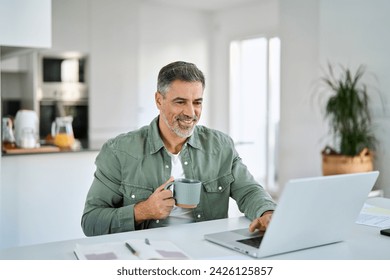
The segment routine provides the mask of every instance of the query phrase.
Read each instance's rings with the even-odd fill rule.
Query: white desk
[[[153,229],[79,239],[21,247],[7,249],[0,251],[0,259],[10,259],[15,260],[19,259],[30,260],[34,259],[43,260],[55,259],[53,260],[76,259],[73,250],[77,243],[84,244],[90,244],[102,242],[110,242],[123,241],[133,238],[143,238],[169,240],[174,242],[189,255],[195,259],[251,259],[249,257],[204,240],[204,234],[225,230],[246,227],[249,225],[250,221],[243,217],[232,218],[184,225],[179,225],[174,227]],[[350,259],[348,260],[360,259],[367,260],[372,259],[377,260],[381,259],[390,260],[390,237],[384,236],[379,234],[379,228],[364,226],[356,224],[348,239],[343,242],[299,251],[280,255],[268,259],[298,259],[331,260]],[[390,199],[380,198],[371,198],[367,201],[373,205],[385,208],[390,209]]]

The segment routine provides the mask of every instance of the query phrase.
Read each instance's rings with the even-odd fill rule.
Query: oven
[[[88,148],[89,105],[87,75],[87,57],[85,54],[76,52],[50,53],[40,53],[39,60],[39,88],[37,93],[37,97],[39,112],[39,123],[40,139],[50,139],[52,123],[56,117],[72,116],[73,120],[72,125],[75,138],[79,140],[83,148]]]

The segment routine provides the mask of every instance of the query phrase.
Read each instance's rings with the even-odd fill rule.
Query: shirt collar
[[[149,134],[148,132],[149,137],[150,153],[152,154],[156,153],[163,148],[164,148],[164,144],[161,138],[159,131],[158,123],[159,119],[158,115],[156,118],[151,121],[149,128]],[[196,125],[193,134],[188,138],[186,143],[193,147],[194,148],[200,149],[201,148],[201,144],[199,140],[198,133],[198,128]]]

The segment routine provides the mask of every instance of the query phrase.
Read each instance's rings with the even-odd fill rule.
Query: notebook
[[[286,185],[283,191],[270,223],[265,233],[256,232],[251,234],[247,228],[204,235],[206,240],[210,241],[256,258],[260,258],[333,243],[344,241],[355,221],[379,175],[378,171],[372,172],[326,176],[290,180]]]
[[[147,239],[133,239],[122,241],[105,243],[83,244],[77,243],[74,252],[75,256],[80,260],[147,260],[152,259],[156,260],[165,259],[175,260],[190,259],[190,257],[176,245],[172,242],[167,240],[151,240]]]

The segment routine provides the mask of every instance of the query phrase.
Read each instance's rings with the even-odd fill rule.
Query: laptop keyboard
[[[238,240],[236,241],[250,246],[251,246],[255,248],[259,248],[262,240],[263,238],[263,236],[259,236],[255,237],[247,239]]]

